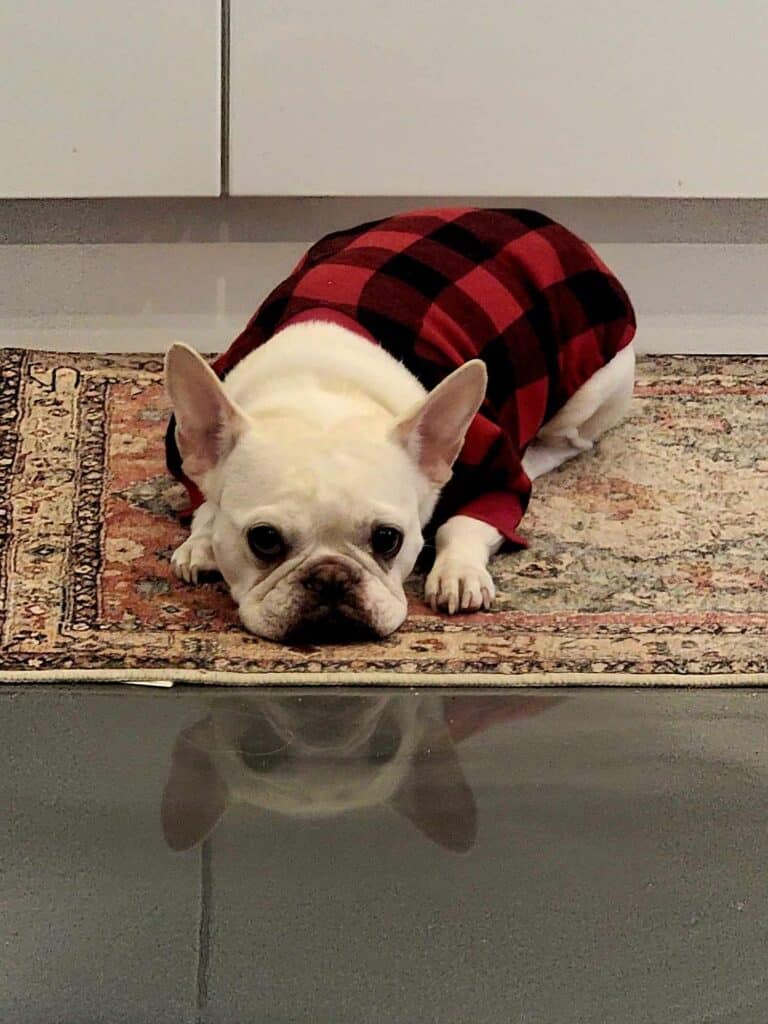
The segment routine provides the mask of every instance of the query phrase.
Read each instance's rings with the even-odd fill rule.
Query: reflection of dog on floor
[[[437,694],[353,695],[344,696],[309,694],[301,696],[259,696],[215,701],[208,716],[183,730],[177,738],[162,802],[162,823],[167,844],[174,850],[187,850],[206,838],[230,805],[243,803],[295,817],[328,817],[384,803],[411,821],[420,831],[447,850],[466,851],[472,847],[476,833],[476,806],[463,773],[455,744],[496,722],[534,714],[558,702],[560,698],[534,698],[518,695],[443,697]]]

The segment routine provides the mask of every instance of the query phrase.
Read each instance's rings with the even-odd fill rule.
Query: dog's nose
[[[316,595],[318,600],[327,603],[337,603],[343,599],[351,588],[359,582],[360,576],[359,571],[347,564],[335,563],[321,563],[311,568],[301,581],[304,588]]]

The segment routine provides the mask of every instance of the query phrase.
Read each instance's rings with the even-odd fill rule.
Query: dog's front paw
[[[433,610],[446,611],[450,614],[475,611],[489,608],[495,596],[495,586],[491,577],[485,567],[452,557],[442,559],[439,555],[426,581],[425,598]]]
[[[198,583],[200,574],[206,572],[217,571],[218,567],[216,563],[210,537],[190,535],[174,552],[171,559],[172,568],[177,577],[189,583]]]

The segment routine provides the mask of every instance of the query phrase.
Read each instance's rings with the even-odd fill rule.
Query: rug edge
[[[430,688],[487,686],[513,688],[600,687],[698,687],[702,688],[768,686],[768,672],[695,674],[675,673],[636,674],[632,673],[582,673],[504,674],[482,673],[471,675],[462,673],[434,674],[377,672],[357,673],[292,672],[272,673],[240,673],[185,669],[171,672],[167,670],[59,669],[55,670],[0,671],[0,684],[49,683],[85,683],[104,682],[134,684],[143,682],[147,685],[198,684],[230,687],[237,686],[376,686]]]

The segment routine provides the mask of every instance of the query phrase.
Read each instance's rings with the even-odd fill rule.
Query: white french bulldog
[[[201,571],[220,571],[248,630],[268,640],[288,641],[314,626],[323,640],[331,637],[333,628],[385,637],[397,629],[407,616],[404,585],[423,546],[422,534],[485,394],[486,366],[475,358],[453,372],[428,394],[414,375],[384,350],[338,324],[310,321],[286,327],[236,365],[222,383],[201,356],[181,342],[171,346],[166,357],[166,382],[176,418],[176,440],[186,475],[201,489],[206,501],[195,511],[190,537],[173,553],[173,569],[182,580],[197,582]],[[632,395],[635,357],[632,343],[597,371],[541,429],[522,460],[531,481],[587,448],[625,413]],[[505,539],[492,525],[456,514],[437,529],[435,562],[425,584],[428,604],[451,614],[489,608],[496,592],[486,564]]]

